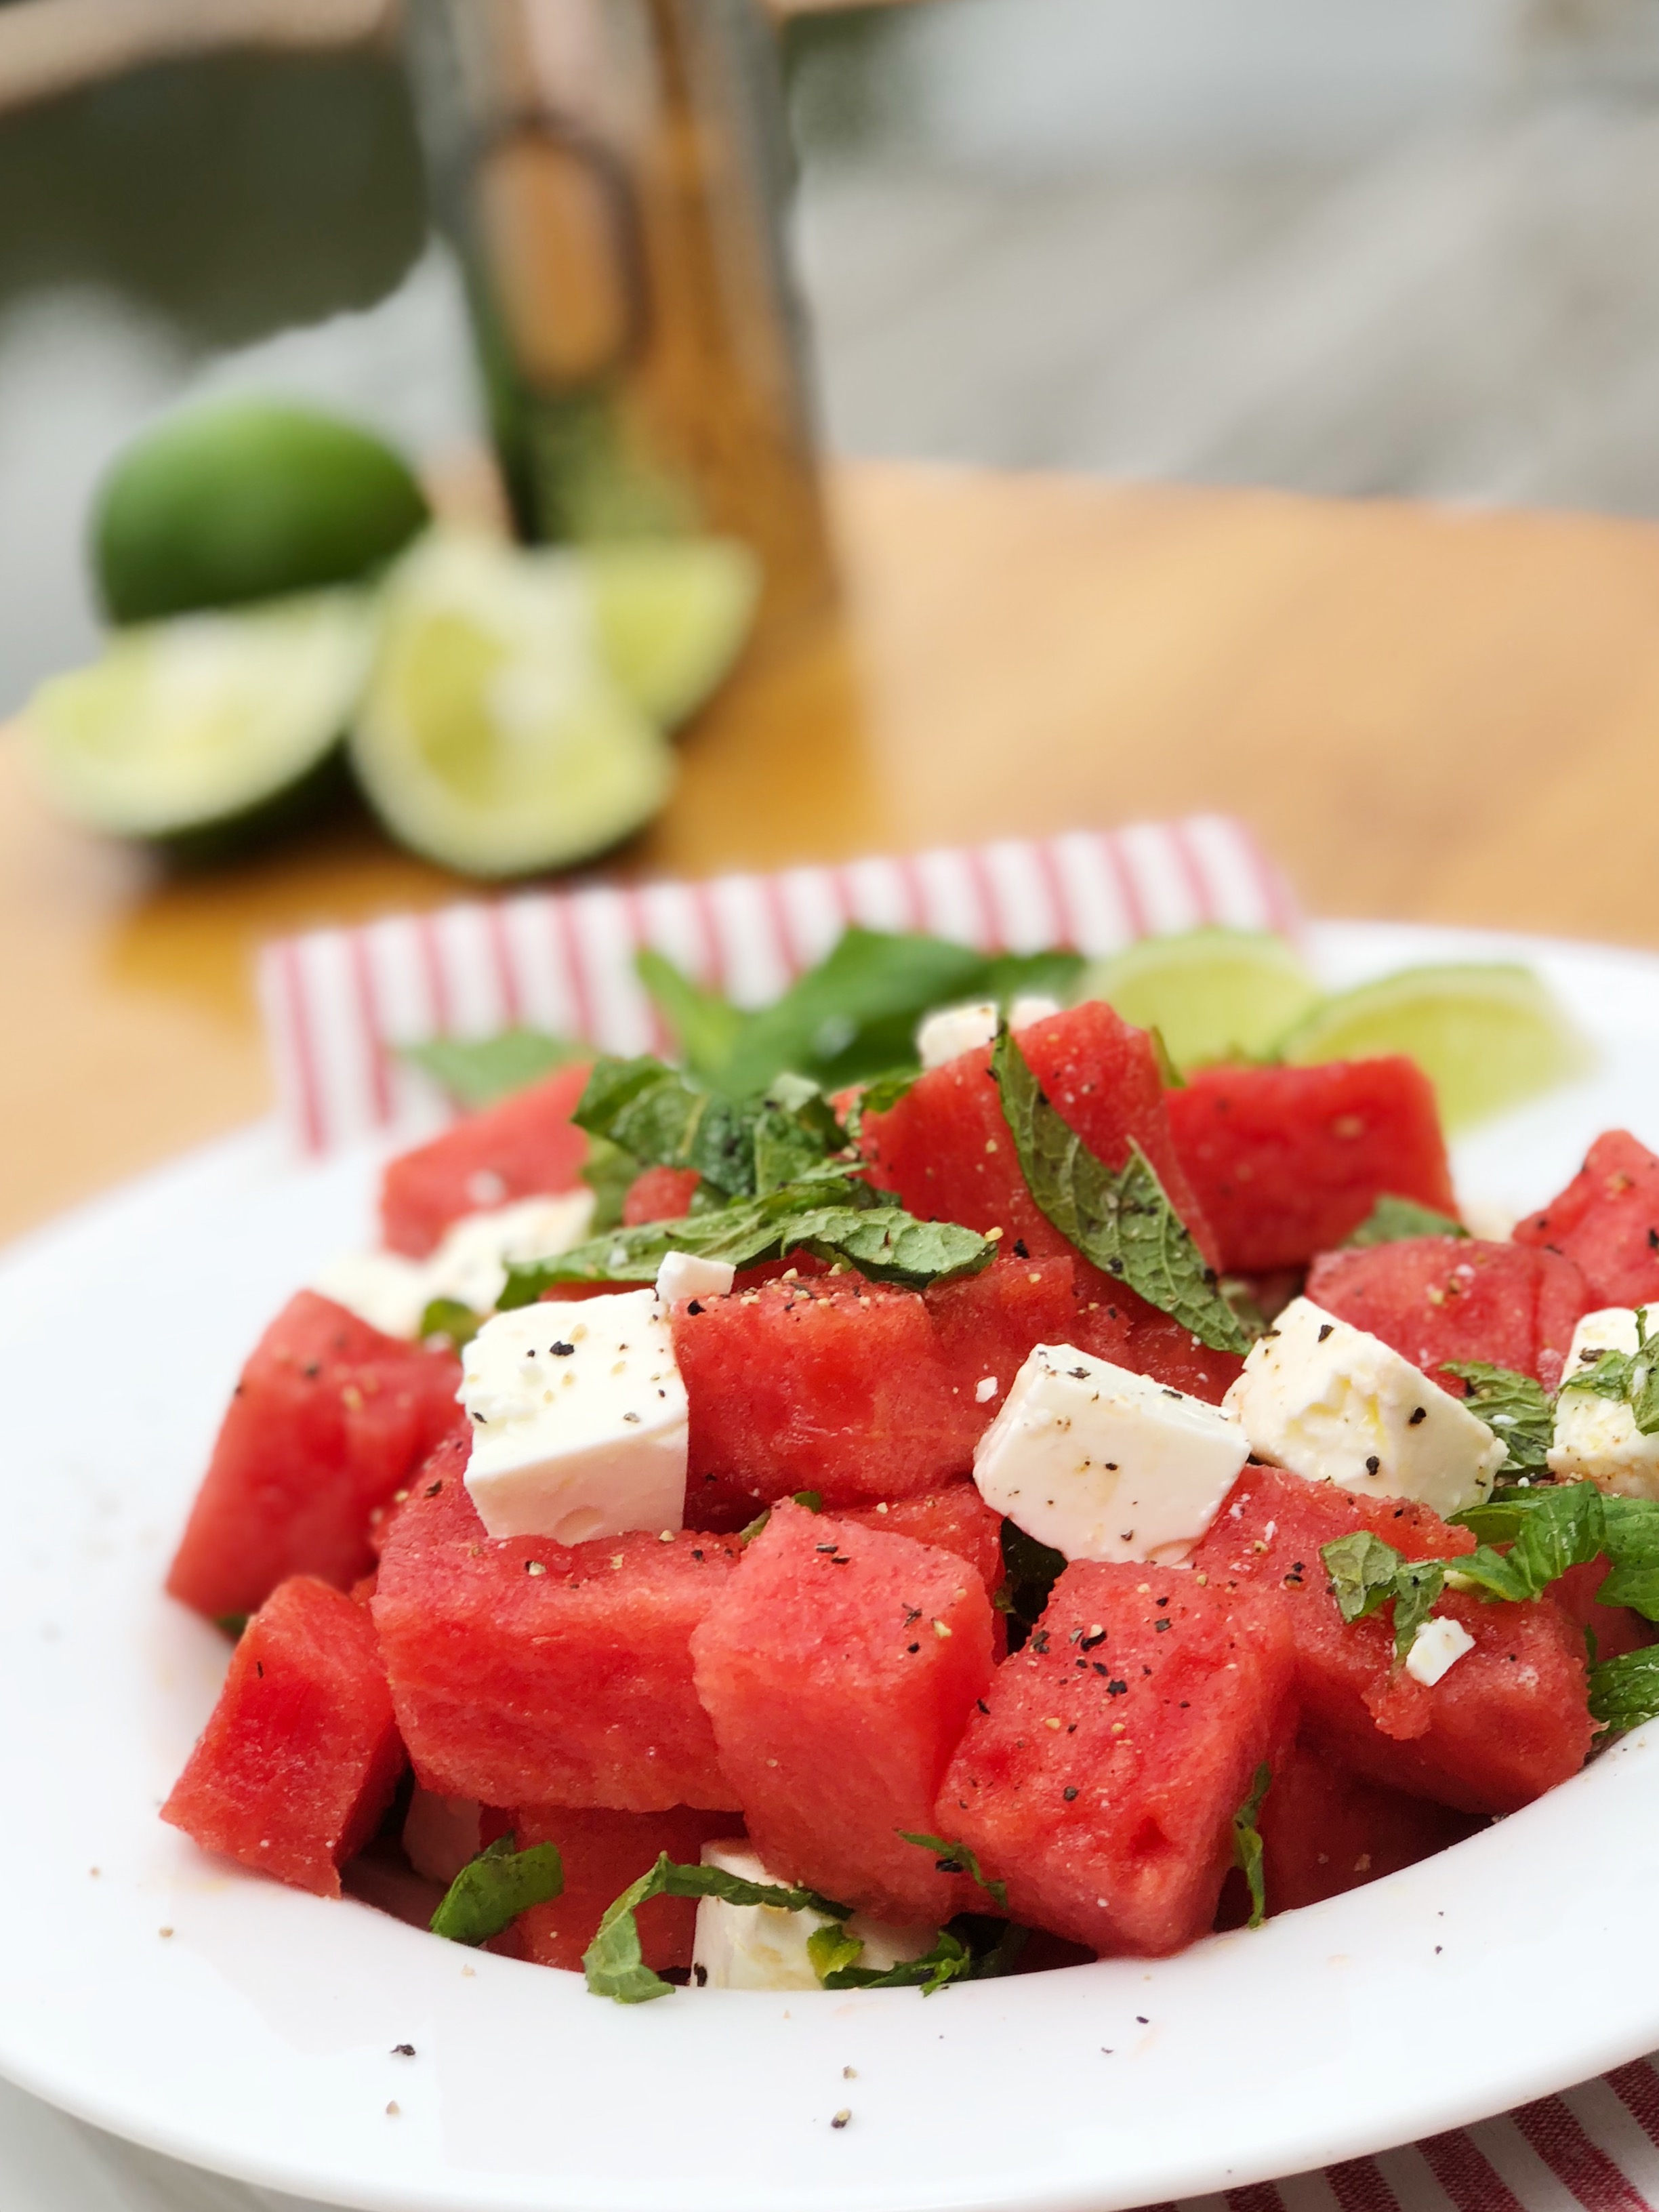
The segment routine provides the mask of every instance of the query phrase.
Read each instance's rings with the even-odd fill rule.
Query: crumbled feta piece
[[[418,1334],[427,1306],[436,1299],[453,1299],[481,1314],[493,1310],[506,1284],[507,1263],[544,1260],[569,1250],[586,1238],[595,1202],[592,1192],[582,1190],[520,1200],[511,1205],[463,1216],[451,1224],[434,1252],[422,1261],[386,1251],[339,1255],[318,1273],[311,1286],[387,1334],[410,1339]]]
[[[687,1402],[665,1310],[649,1288],[564,1304],[538,1304],[497,1315],[485,1323],[465,1351],[460,1399],[474,1426],[465,1482],[490,1536],[541,1535],[567,1545],[645,1528],[661,1533],[682,1528],[687,1467]]]
[[[1008,1008],[1008,1025],[1012,1030],[1017,1030],[1057,1015],[1062,1012],[1060,1001],[1047,994],[1030,994],[1015,996]]]
[[[994,1376],[988,1376],[979,1379],[975,1387],[975,1399],[976,1403],[983,1404],[992,1401],[998,1394],[998,1378]]]
[[[1406,1498],[1425,1504],[1443,1518],[1487,1498],[1506,1446],[1463,1405],[1382,1341],[1330,1314],[1305,1297],[1291,1301],[1248,1354],[1243,1370],[1227,1392],[1223,1406],[1240,1421],[1252,1452],[1310,1480],[1326,1480],[1362,1494]]]
[[[916,1033],[916,1048],[924,1071],[933,1070],[978,1047],[990,1043],[996,1037],[999,1024],[999,1009],[994,1001],[965,1004],[937,1011],[923,1018]]]
[[[1038,1346],[1028,1356],[975,1453],[974,1478],[987,1502],[1030,1535],[1073,1559],[1177,1565],[1206,1532],[1248,1456],[1248,1444],[1237,1422],[1212,1405],[1066,1346]]]
[[[1645,1436],[1638,1429],[1632,1408],[1626,1402],[1604,1398],[1595,1392],[1563,1389],[1556,1402],[1553,1443],[1547,1458],[1552,1473],[1568,1480],[1590,1480],[1607,1492],[1641,1498],[1659,1498],[1659,1434]],[[1636,1310],[1613,1307],[1589,1313],[1578,1321],[1564,1370],[1563,1383],[1595,1366],[1603,1351],[1633,1352],[1638,1348]],[[1659,1334],[1659,1306],[1649,1316],[1656,1333]]]
[[[314,1275],[310,1287],[388,1336],[415,1338],[429,1299],[426,1265],[392,1252],[338,1255]]]
[[[732,1289],[736,1271],[732,1263],[699,1257],[684,1252],[670,1250],[663,1259],[656,1279],[657,1297],[669,1306],[685,1299],[711,1298],[727,1295]]]
[[[1406,1672],[1427,1687],[1435,1686],[1462,1655],[1474,1648],[1475,1639],[1462,1624],[1449,1616],[1436,1615],[1423,1622],[1418,1628],[1404,1663]]]
[[[446,1797],[416,1784],[412,1790],[403,1831],[403,1849],[415,1871],[447,1887],[481,1849],[482,1807],[477,1800]]]
[[[817,1929],[836,1923],[810,1909],[794,1911],[775,1906],[734,1905],[708,1896],[698,1900],[694,1939],[691,1986],[744,1990],[817,1990],[822,1987],[807,1951],[807,1941]],[[865,1946],[857,1965],[878,1972],[923,1954],[937,1938],[934,1928],[896,1928],[855,1914],[844,1925]],[[752,1882],[789,1886],[769,1871],[744,1840],[704,1844],[701,1862]]]

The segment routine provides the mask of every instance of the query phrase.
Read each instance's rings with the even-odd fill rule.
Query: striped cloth
[[[635,951],[648,945],[743,1006],[764,1004],[829,951],[848,924],[929,932],[993,952],[1066,945],[1096,956],[1145,936],[1214,922],[1295,932],[1298,921],[1289,887],[1238,823],[1204,815],[1175,822],[754,875],[520,895],[278,941],[263,952],[258,981],[282,1113],[302,1151],[320,1155],[368,1136],[428,1127],[444,1109],[432,1085],[398,1059],[398,1048],[441,1036],[479,1037],[521,1024],[624,1054],[663,1048],[667,1039],[633,968]]]

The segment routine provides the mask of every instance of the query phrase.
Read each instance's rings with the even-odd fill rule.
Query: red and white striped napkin
[[[528,893],[284,939],[264,949],[258,979],[282,1113],[302,1151],[319,1155],[375,1133],[428,1127],[444,1109],[431,1084],[398,1060],[398,1048],[441,1036],[480,1037],[520,1024],[625,1054],[662,1048],[666,1040],[634,970],[634,954],[647,944],[744,1006],[764,1004],[829,951],[848,923],[930,932],[991,952],[1066,945],[1095,956],[1140,937],[1214,922],[1294,931],[1298,922],[1289,888],[1242,825],[1224,817],[1200,816],[1174,822],[753,875]]]
[[[265,949],[259,981],[283,1113],[300,1148],[320,1155],[363,1138],[429,1127],[446,1109],[434,1087],[398,1060],[398,1048],[441,1036],[476,1037],[520,1023],[625,1054],[661,1048],[665,1041],[632,963],[647,944],[744,1006],[764,1003],[827,951],[848,924],[927,931],[991,951],[1063,945],[1100,955],[1139,938],[1214,921],[1296,933],[1299,918],[1288,885],[1239,823],[1205,815],[1168,823],[754,875],[523,894],[289,939]],[[1193,2201],[1184,2212],[1659,2212],[1659,2075],[1646,2059],[1480,2124],[1316,2172]]]

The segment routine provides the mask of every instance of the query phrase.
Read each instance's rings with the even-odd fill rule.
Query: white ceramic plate
[[[272,1312],[326,1254],[368,1234],[374,1163],[361,1157],[297,1171],[259,1134],[200,1154],[16,1247],[0,1267],[0,1376],[11,1438],[0,1459],[0,2070],[43,2098],[152,2148],[272,2188],[387,2212],[1106,2212],[1304,2169],[1474,2119],[1630,2059],[1659,2033],[1659,1728],[1630,1739],[1552,1796],[1446,1855],[1355,1893],[1155,1963],[1119,1962],[945,1991],[781,1996],[711,1992],[624,2009],[589,1998],[577,1978],[456,1949],[353,1902],[324,1903],[208,1859],[154,1817],[215,1697],[223,1641],[159,1591],[167,1559],[239,1363]],[[1318,957],[1334,981],[1416,959],[1508,954],[1536,959],[1605,1050],[1598,1075],[1481,1134],[1458,1159],[1465,1195],[1519,1210],[1553,1194],[1598,1128],[1619,1121],[1659,1142],[1659,959],[1443,932],[1332,926],[1318,933]]]

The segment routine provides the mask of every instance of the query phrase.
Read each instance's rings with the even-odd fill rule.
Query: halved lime
[[[1409,969],[1330,997],[1279,1041],[1282,1057],[1297,1064],[1403,1053],[1416,1060],[1434,1082],[1443,1121],[1454,1133],[1515,1106],[1587,1070],[1593,1061],[1592,1050],[1540,979],[1526,966],[1504,963],[1450,963]]]
[[[416,545],[395,570],[383,594],[381,649],[350,739],[350,760],[385,827],[411,849],[467,874],[497,878],[568,866],[601,852],[643,825],[664,802],[673,780],[672,755],[655,725],[616,686],[596,647],[592,596],[568,556],[517,549],[483,537],[434,532]]]
[[[1129,1022],[1158,1030],[1177,1067],[1262,1055],[1320,1000],[1319,987],[1291,945],[1271,933],[1220,927],[1210,927],[1142,940],[1087,966],[1075,988],[1078,999],[1103,999]]]
[[[356,706],[374,653],[372,606],[356,592],[330,592],[279,601],[252,610],[191,616],[117,632],[97,663],[41,684],[21,714],[28,750],[48,795],[68,814],[100,830],[153,840],[186,841],[258,824],[329,764]]]
[[[357,581],[391,560],[429,519],[425,495],[404,460],[379,438],[357,425],[307,407],[246,398],[198,406],[166,421],[138,439],[119,456],[99,489],[93,522],[93,557],[105,610],[116,623],[143,622]]]
[[[748,547],[732,539],[644,540],[584,547],[578,556],[594,594],[600,649],[619,686],[663,727],[672,727],[695,712],[726,674],[748,635],[759,592],[760,564]]]

